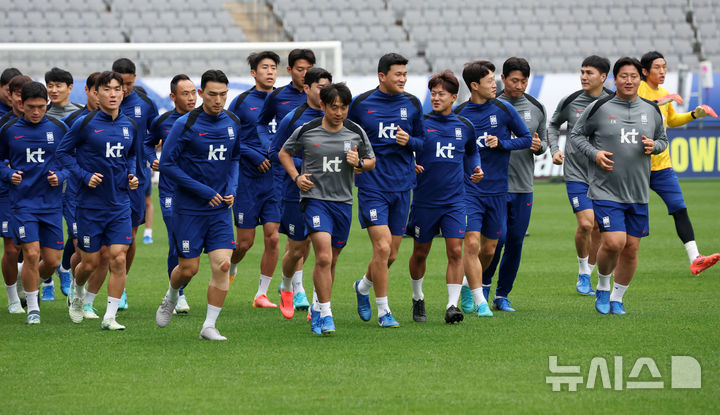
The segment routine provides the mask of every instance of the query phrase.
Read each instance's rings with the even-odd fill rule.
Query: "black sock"
[[[686,208],[680,210],[673,213],[672,215],[674,219],[677,233],[683,244],[695,240],[694,231],[690,220]]]

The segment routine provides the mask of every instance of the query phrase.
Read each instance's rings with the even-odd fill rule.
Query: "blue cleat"
[[[44,285],[43,283],[42,290],[42,296],[41,300],[44,301],[53,301],[55,300],[54,289],[54,285]]]
[[[477,315],[479,317],[490,317],[494,316],[487,302],[485,302],[477,306],[475,306],[474,311]]]
[[[40,324],[41,320],[40,319],[40,315],[39,311],[34,310],[29,312],[27,318],[25,322],[26,325],[35,325]]]
[[[321,321],[320,312],[313,309],[315,308],[311,307],[310,306],[311,322],[311,329],[312,333],[319,335],[323,334],[322,333],[321,330],[321,326],[322,322]]]
[[[380,327],[387,328],[395,328],[399,327],[399,323],[395,320],[391,313],[386,313],[386,314],[380,317],[379,316],[378,322],[380,326]]]
[[[489,302],[490,286],[483,286],[482,289],[483,295],[485,299],[485,300]]]
[[[578,274],[578,280],[576,284],[576,289],[579,294],[586,295],[595,295],[590,279],[590,275],[586,274]]]
[[[596,296],[595,307],[598,312],[602,314],[608,314],[610,311],[610,302],[609,304],[610,291],[596,290]]]
[[[511,301],[504,297],[497,297],[493,300],[493,304],[496,310],[501,311],[513,312],[516,311],[515,309],[510,306]]]
[[[609,303],[610,309],[610,314],[622,315],[626,314],[625,308],[623,303],[621,302],[616,301],[612,301]]]
[[[143,242],[145,244],[153,244],[153,238],[151,236],[147,235],[145,237],[144,235]]]
[[[70,289],[71,274],[68,270],[68,272],[61,271],[60,267],[57,268],[57,273],[60,279],[61,285],[61,290],[63,294],[63,295],[68,296]]]
[[[353,287],[356,294],[357,300],[357,310],[358,314],[363,321],[369,321],[372,315],[372,311],[369,299],[369,295],[364,295],[358,292],[358,284],[361,282],[358,280],[353,283]]]
[[[127,299],[127,295],[126,290],[124,290],[121,296],[120,301],[118,306],[118,310],[127,310],[129,307]]]
[[[293,305],[296,311],[297,310],[307,310],[309,307],[309,303],[306,294],[303,292],[299,292],[294,295],[293,300]]]
[[[461,289],[461,300],[460,302],[461,308],[464,313],[472,313],[475,309],[471,291],[469,287],[463,285]]]
[[[334,323],[333,317],[330,315],[323,318],[320,318],[321,322],[320,330],[322,335],[328,335],[333,334],[336,330]]]

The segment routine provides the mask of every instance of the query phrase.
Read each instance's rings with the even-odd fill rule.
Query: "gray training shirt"
[[[83,107],[71,102],[70,101],[67,105],[63,106],[57,106],[53,104],[49,104],[46,111],[46,115],[53,117],[59,120]]]
[[[632,203],[647,204],[649,200],[650,156],[645,154],[642,142],[642,135],[654,140],[654,148],[651,154],[658,154],[666,149],[668,144],[661,112],[656,103],[637,97],[630,102],[613,95],[601,99],[589,105],[575,125],[570,135],[570,139],[580,152],[590,160],[588,198],[595,200],[606,200],[621,203]],[[614,162],[612,171],[605,171],[594,162],[598,150],[605,150],[614,154],[609,158]]]
[[[541,147],[536,153],[528,148],[512,151],[509,162],[508,177],[508,193],[533,193],[534,171],[535,161],[533,156],[543,154],[547,148],[546,140],[547,132],[546,124],[547,120],[544,106],[533,97],[526,93],[519,98],[512,98],[508,97],[503,93],[497,98],[508,102],[517,110],[532,136],[537,133],[541,141]]]
[[[357,151],[361,159],[375,158],[374,153],[367,136],[363,129],[350,120],[345,120],[342,128],[337,132],[330,132],[322,127],[322,118],[317,118],[296,129],[284,144],[283,149],[293,156],[302,156],[302,163],[301,174],[312,174],[310,179],[314,184],[310,191],[300,191],[301,199],[314,199],[353,204],[353,167],[346,160],[346,153],[357,145]]]
[[[564,177],[566,182],[577,182],[588,183],[588,175],[589,161],[583,154],[579,153],[573,142],[569,138],[571,132],[575,124],[589,104],[599,99],[609,95],[613,95],[613,92],[604,88],[601,94],[597,97],[593,97],[583,90],[579,90],[562,99],[559,103],[548,125],[548,136],[550,144],[551,154],[555,154],[559,150],[559,130],[563,123],[567,122],[567,127],[568,133],[565,145],[564,152],[565,159],[563,163]]]

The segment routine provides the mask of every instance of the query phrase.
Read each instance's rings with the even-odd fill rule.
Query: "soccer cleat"
[[[66,299],[66,303],[68,308],[71,306],[72,300],[73,299],[76,285],[75,281],[73,277],[71,277],[70,286],[68,295]]]
[[[361,280],[358,280],[353,283],[353,288],[356,294],[357,300],[357,310],[358,314],[363,321],[370,321],[372,314],[372,310],[369,299],[369,295],[362,295],[358,290],[358,286]]]
[[[321,327],[322,323],[320,315],[320,312],[315,310],[313,307],[310,307],[311,327],[311,331],[315,334],[320,335],[322,334]]]
[[[390,312],[389,312],[384,315],[380,317],[379,316],[378,322],[380,326],[380,327],[387,328],[395,328],[399,327],[399,324],[394,318]]]
[[[479,317],[490,317],[494,316],[487,302],[483,302],[483,303],[476,306],[475,305],[474,311],[477,315]]]
[[[86,319],[98,319],[100,318],[96,313],[97,310],[90,304],[84,304],[83,307],[83,318]]]
[[[143,244],[153,244],[153,240],[152,236],[146,235],[143,238]]]
[[[448,324],[454,324],[454,323],[463,321],[464,317],[463,313],[460,310],[460,309],[455,306],[450,306],[446,311],[445,318],[445,322]]]
[[[293,300],[293,305],[296,311],[297,310],[301,310],[303,311],[308,309],[309,307],[309,303],[306,294],[303,292],[299,292],[294,295]]]
[[[610,314],[622,315],[626,314],[625,308],[623,303],[622,302],[614,301],[610,301],[609,305],[610,307]]]
[[[125,330],[125,326],[122,325],[116,322],[115,318],[107,318],[109,319],[104,319],[101,324],[101,329],[104,330],[116,331]]]
[[[60,266],[57,269],[57,273],[60,279],[61,285],[61,291],[63,295],[68,296],[70,289],[71,273],[68,271],[62,271]]]
[[[708,256],[699,256],[692,262],[691,267],[691,272],[695,275],[699,275],[703,271],[711,267],[717,263],[720,259],[720,253],[716,253]]]
[[[186,299],[185,295],[180,295],[178,299],[177,303],[175,307],[174,312],[178,314],[186,314],[190,311],[190,307]]]
[[[418,300],[413,299],[412,302],[413,303],[412,310],[413,320],[416,322],[425,322],[428,320],[426,315],[424,299]]]
[[[162,301],[156,312],[156,322],[159,327],[163,328],[167,326],[171,321],[173,312],[177,304],[178,303],[170,301],[166,295]]]
[[[53,301],[55,300],[54,291],[54,284],[48,285],[44,285],[43,283],[42,288],[42,293],[41,300],[44,301]]]
[[[595,293],[593,289],[592,290],[592,285],[590,279],[590,275],[586,274],[579,274],[578,279],[576,285],[576,289],[579,294],[586,295],[594,295]]]
[[[25,311],[18,300],[17,302],[9,303],[8,306],[8,310],[10,314],[23,314],[26,312]]]
[[[29,312],[27,318],[25,322],[26,325],[33,325],[40,324],[40,315],[39,311],[34,310]]]
[[[498,297],[493,300],[493,304],[496,310],[501,311],[512,312],[517,311],[510,306],[511,301],[504,297]]]
[[[281,299],[280,304],[280,309],[283,316],[287,319],[293,318],[295,309],[293,303],[293,296],[292,291],[282,291],[281,289],[280,295]]]
[[[238,264],[232,264],[231,262],[231,266],[229,272],[229,284],[230,286],[233,282],[236,276],[237,272],[237,268]]]
[[[336,330],[334,323],[333,317],[329,314],[328,316],[320,318],[321,323],[320,324],[320,330],[322,335],[328,335],[333,334]]]
[[[482,286],[482,289],[483,295],[486,301],[489,301],[490,287],[491,286]]]
[[[467,286],[463,285],[461,289],[461,299],[460,303],[462,311],[465,313],[469,313],[473,312],[474,308],[474,302],[472,296],[471,289]]]
[[[201,330],[199,338],[204,340],[223,341],[227,340],[227,338],[219,333],[218,329],[214,327],[203,327],[203,329]]]
[[[279,307],[275,304],[269,301],[266,294],[262,294],[262,295],[255,297],[254,301],[253,302],[253,307],[256,308],[275,308]]]
[[[609,302],[610,292],[609,290],[605,291],[606,290],[596,290],[596,296],[595,307],[598,312],[602,314],[608,314],[610,311],[610,306]]]
[[[69,315],[72,322],[77,323],[81,323],[84,317],[83,306],[83,299],[78,297],[74,297],[71,303],[69,310]]]
[[[123,290],[118,307],[118,310],[127,310],[129,307],[127,299],[127,295],[126,290]]]

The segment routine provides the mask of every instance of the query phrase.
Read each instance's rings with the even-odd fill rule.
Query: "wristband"
[[[294,178],[294,182],[297,183],[297,179],[302,175],[300,174],[299,174]]]
[[[692,112],[691,110],[691,114],[690,112],[692,118],[695,119],[696,119],[695,112],[695,110],[693,110]]]

